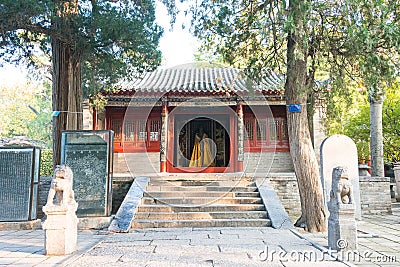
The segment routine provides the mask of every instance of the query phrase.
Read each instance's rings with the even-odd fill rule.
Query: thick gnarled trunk
[[[285,86],[285,93],[287,104],[301,104],[301,112],[297,113],[292,113],[288,112],[288,130],[291,154],[298,183],[301,203],[302,213],[301,217],[297,220],[296,225],[303,227],[310,232],[320,232],[326,230],[326,217],[321,182],[319,178],[319,168],[312,144],[308,126],[307,109],[307,94],[308,90],[307,79],[307,37],[303,18],[306,16],[307,4],[307,0],[292,0],[289,7],[293,20],[293,25],[291,31],[288,35],[287,68],[287,74]]]
[[[52,86],[52,105],[54,111],[61,111],[57,117],[53,117],[53,165],[60,164],[61,152],[61,132],[64,130],[75,130],[82,129],[83,125],[82,104],[81,73],[81,60],[80,55],[73,47],[74,42],[72,37],[69,32],[73,27],[72,23],[69,19],[69,15],[78,12],[77,5],[77,0],[70,1],[57,1],[59,5],[57,15],[60,19],[54,23],[54,27],[63,29],[67,29],[65,36],[70,38],[70,44],[53,37],[51,42],[52,48],[52,64],[53,70],[52,77],[53,81]]]
[[[53,104],[53,110],[57,111],[61,111],[57,117],[53,117],[53,164],[60,164],[61,148],[61,131],[66,130],[75,130],[82,129],[83,124],[82,107],[81,72],[79,60],[74,58],[72,49],[67,45],[57,40],[52,40],[53,82],[52,90]]]

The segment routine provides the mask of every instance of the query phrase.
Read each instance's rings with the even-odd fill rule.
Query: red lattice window
[[[122,125],[122,121],[118,119],[115,119],[111,121],[111,130],[115,131],[114,132],[114,140],[117,141],[121,141],[121,137],[122,137],[121,133]]]
[[[151,152],[159,152],[161,122],[161,111],[159,110],[152,111],[149,117],[142,117],[141,110],[137,110],[137,114],[131,111],[129,116],[125,116],[125,110],[121,109],[116,109],[110,108],[107,112],[106,118],[107,122],[107,129],[110,129],[114,131],[114,146],[116,152],[142,152],[146,151]]]
[[[150,120],[150,132],[149,141],[159,141],[160,139],[160,135],[161,121],[159,120]]]
[[[244,123],[245,127],[245,131],[244,136],[245,140],[252,140],[254,139],[253,126],[253,120],[251,119],[249,120],[245,120]]]
[[[287,127],[286,118],[284,114],[279,116],[273,117],[269,117],[266,115],[263,116],[258,113],[256,118],[252,113],[248,112],[249,113],[245,113],[244,122],[246,132],[244,133],[245,145],[245,150],[250,152],[265,151],[289,151],[289,147],[287,131]]]

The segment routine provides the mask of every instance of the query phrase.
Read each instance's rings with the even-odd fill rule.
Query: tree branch
[[[71,40],[69,39],[64,35],[59,32],[53,30],[42,26],[33,24],[26,22],[18,22],[19,21],[6,25],[0,25],[0,32],[1,30],[3,36],[3,40],[5,40],[5,33],[10,32],[18,30],[26,30],[35,33],[40,34],[44,34],[61,41],[67,43],[71,43]]]

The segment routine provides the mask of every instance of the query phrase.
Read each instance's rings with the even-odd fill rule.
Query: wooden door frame
[[[206,109],[192,109],[188,108],[183,110],[170,110],[168,118],[168,126],[167,149],[167,154],[166,171],[172,173],[213,173],[234,172],[243,171],[239,163],[238,165],[237,154],[237,116],[233,115],[236,114],[233,109],[231,112],[218,110],[218,108],[211,112],[210,113],[210,108]],[[175,115],[200,115],[197,117],[204,117],[204,115],[208,115],[212,119],[213,115],[224,115],[228,116],[229,124],[229,129],[227,129],[229,136],[229,148],[230,150],[229,163],[228,167],[206,167],[202,168],[184,167],[174,167],[175,151],[175,139],[174,135],[175,129]]]

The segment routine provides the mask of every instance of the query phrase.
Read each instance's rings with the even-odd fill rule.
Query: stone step
[[[195,174],[191,175],[184,175],[186,176],[178,175],[172,175],[157,177],[152,177],[151,180],[153,181],[157,180],[162,181],[167,181],[165,180],[172,181],[179,181],[183,180],[188,181],[194,181],[198,180],[205,181],[225,181],[236,180],[234,181],[241,180],[252,181],[253,179],[252,177],[240,176],[227,175],[209,174],[210,175],[204,174]]]
[[[151,180],[149,184],[151,186],[219,186],[230,187],[245,186],[249,186],[254,187],[255,183],[254,182],[244,181],[169,181]]]
[[[197,197],[232,197],[230,198],[237,197],[258,197],[260,196],[258,192],[232,192],[226,191],[228,192],[220,191],[153,191],[148,192],[150,191],[144,193],[144,197],[161,198],[173,198],[180,197],[184,198]]]
[[[180,212],[176,213],[166,212],[138,212],[135,216],[135,220],[199,220],[222,219],[233,219],[237,218],[248,219],[267,219],[269,214],[265,211],[230,211],[228,212]]]
[[[267,227],[271,226],[271,221],[268,219],[214,219],[210,220],[134,220],[132,224],[132,228],[138,229],[149,228],[178,228],[189,227],[193,228],[218,227]]]
[[[185,174],[173,175],[174,174],[161,177],[152,177],[148,185],[138,208],[131,226],[133,228],[154,228],[185,227],[267,227],[272,225],[268,215],[257,187],[253,179],[249,177],[243,177],[239,175],[192,174]]]
[[[138,208],[138,212],[170,212],[170,213],[174,212],[178,213],[179,212],[225,212],[246,211],[265,211],[265,207],[264,204],[217,204],[205,206],[182,206],[160,205],[147,205],[141,204]]]
[[[392,202],[392,209],[396,209],[396,210],[400,209],[400,202]]]
[[[164,204],[179,205],[183,206],[188,205],[199,205],[222,204],[261,204],[263,203],[261,198],[247,197],[238,197],[234,198],[230,197],[198,197],[184,198],[180,197],[162,198],[157,198],[143,197],[141,204]]]
[[[164,191],[162,192],[171,191],[200,191],[231,192],[255,192],[257,191],[257,187],[253,186],[237,186],[233,187],[231,186],[183,186],[157,185],[150,185],[147,187],[147,191]]]

